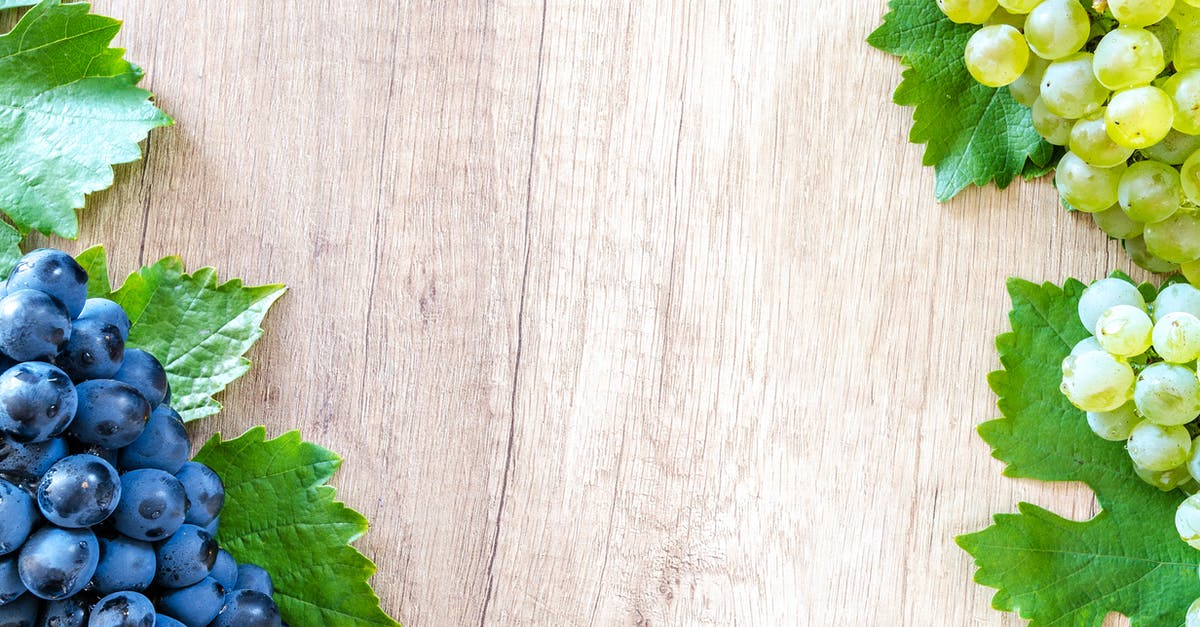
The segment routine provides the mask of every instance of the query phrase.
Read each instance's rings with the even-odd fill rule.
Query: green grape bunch
[[[1190,280],[1200,283],[1200,0],[1098,0],[1089,6],[1078,0],[936,0],[943,13],[955,23],[980,25],[965,45],[964,62],[971,76],[985,86],[1008,89],[1015,100],[1030,109],[1033,128],[1048,142],[1066,151],[1056,165],[1054,183],[1064,204],[1090,215],[1108,236],[1124,241],[1127,252],[1137,264],[1156,273],[1181,269]]]

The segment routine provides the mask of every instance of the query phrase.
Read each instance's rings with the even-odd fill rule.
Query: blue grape
[[[60,250],[45,248],[32,251],[22,256],[10,274],[6,285],[9,292],[24,289],[37,290],[55,298],[65,306],[71,318],[77,317],[83,309],[87,296],[88,274],[71,256]]]
[[[245,589],[254,590],[269,596],[273,596],[273,582],[269,573],[261,567],[255,564],[248,563],[238,565],[238,575],[235,589]]]
[[[71,455],[86,454],[95,456],[101,458],[115,468],[119,468],[118,457],[119,459],[119,450],[107,448],[94,444],[82,442],[69,435],[65,437]]]
[[[134,591],[120,591],[108,595],[100,599],[93,608],[88,623],[88,627],[155,627],[155,609],[152,603],[146,596]]]
[[[219,550],[212,570],[211,576],[219,582],[227,591],[231,591],[237,588],[238,574],[238,564],[231,554],[223,549]]]
[[[18,572],[16,555],[3,558],[0,558],[0,606],[12,602],[28,591],[21,580]]]
[[[188,501],[188,508],[184,522],[202,526],[206,525],[218,516],[224,504],[225,494],[223,484],[217,473],[207,466],[198,462],[186,462],[175,476],[182,482]]]
[[[23,584],[37,597],[48,600],[59,600],[72,596],[82,590],[90,581],[98,564],[99,552],[99,543],[93,532],[86,529],[63,529],[52,526],[45,526],[33,533],[19,552],[18,571]]]
[[[38,487],[37,502],[42,514],[48,520],[61,527],[72,528],[90,527],[104,520],[116,509],[121,497],[121,484],[116,470],[104,460],[93,455],[71,455],[57,462],[43,477]]]
[[[214,537],[216,537],[219,529],[220,516],[216,516],[212,521],[207,524],[202,526],[202,528]]]
[[[40,291],[23,289],[12,291],[0,301],[0,351],[17,361],[52,361],[70,337],[71,323],[67,311],[61,303]]]
[[[210,576],[197,583],[187,587],[164,592],[159,598],[157,606],[160,612],[177,619],[188,627],[204,627],[212,621],[224,605],[226,590],[217,580]]]
[[[100,558],[93,579],[93,583],[96,592],[102,595],[123,590],[143,591],[150,587],[156,572],[157,565],[155,552],[152,544],[118,535],[110,539],[100,538]]]
[[[156,615],[155,627],[187,627],[183,624],[175,619],[160,613]]]
[[[178,413],[166,404],[160,404],[152,413],[143,431],[136,440],[120,451],[120,464],[123,469],[156,468],[172,474],[177,473],[188,460],[190,453],[190,443],[186,429]]]
[[[131,323],[124,309],[114,301],[104,298],[90,298],[85,301],[84,306],[77,319],[97,319],[117,327],[123,342],[127,342]]]
[[[26,594],[11,602],[0,606],[0,627],[33,627],[37,619],[40,603],[37,598],[30,594]]]
[[[125,343],[117,327],[102,320],[94,318],[82,318],[74,321],[70,338],[56,359],[56,363],[75,381],[93,379],[112,378],[120,369],[124,357]]]
[[[278,608],[270,597],[254,590],[245,589],[235,591],[227,595],[225,607],[211,624],[211,627],[280,627],[281,619]]]
[[[40,617],[37,623],[38,627],[84,627],[87,623],[88,606],[78,595],[62,600],[44,602]]]
[[[135,441],[144,428],[150,413],[150,407],[137,389],[125,383],[109,379],[95,379],[77,384],[78,404],[76,415],[69,428],[69,433],[80,441],[112,449],[118,449]]]
[[[11,482],[0,480],[0,555],[6,555],[15,551],[25,542],[38,518],[37,510],[31,497],[26,491]]]
[[[0,433],[0,472],[20,475],[37,480],[55,463],[69,454],[69,447],[67,441],[63,438],[54,438],[45,442],[31,443],[23,443],[17,442],[6,435]]]
[[[184,523],[187,504],[183,484],[172,475],[159,469],[138,469],[125,473],[121,478],[122,498],[116,509],[113,520],[116,529],[124,535],[141,540],[158,541],[173,535]]]
[[[131,385],[138,389],[152,409],[158,406],[163,400],[166,394],[168,386],[165,370],[159,361],[151,354],[141,349],[129,349],[125,351],[122,366],[113,378]]]
[[[62,433],[74,417],[77,404],[76,390],[66,373],[54,366],[43,362],[25,362],[12,367],[0,374],[0,429],[19,441],[43,441]]]
[[[158,568],[156,574],[155,583],[166,588],[182,588],[199,582],[210,574],[219,548],[213,537],[199,527],[184,523],[174,535],[159,544],[156,550]]]

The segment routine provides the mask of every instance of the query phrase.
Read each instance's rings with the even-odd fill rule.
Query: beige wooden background
[[[972,584],[970,560],[951,541],[1024,498],[1078,518],[1090,515],[1093,499],[1081,489],[1005,479],[972,428],[997,412],[984,376],[997,366],[992,337],[1005,329],[1005,277],[1091,279],[1131,264],[1090,222],[1063,214],[1046,182],[969,191],[944,206],[932,201],[933,174],[907,139],[911,112],[889,102],[901,66],[862,43],[884,12],[884,1],[664,2],[100,1],[97,10],[126,20],[119,40],[178,125],[152,134],[142,163],[119,168],[115,189],[90,197],[76,249],[107,243],[118,276],[171,252],[254,283],[285,281],[291,290],[271,314],[250,375],[224,393],[225,413],[193,427],[197,438],[265,422],[274,433],[293,428],[348,458],[336,481],[342,497],[374,522],[358,546],[380,565],[374,581],[386,609],[409,625],[1008,625],[1020,622],[989,609],[991,591]]]

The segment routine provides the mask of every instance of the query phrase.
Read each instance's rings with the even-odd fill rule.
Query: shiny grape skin
[[[65,599],[81,591],[90,581],[98,563],[99,553],[99,544],[93,532],[86,529],[63,529],[52,526],[45,526],[32,534],[20,551],[18,559],[18,569],[22,581],[33,594],[42,599],[51,600]]]
[[[37,502],[43,516],[56,525],[66,528],[79,528],[90,527],[108,518],[117,507],[121,498],[122,486],[116,470],[106,461],[93,455],[71,455],[58,462],[42,477],[37,490]]]
[[[188,505],[185,522],[196,525],[205,526],[217,517],[224,505],[225,495],[223,483],[217,473],[207,466],[198,462],[186,462],[175,476],[181,481],[187,497]]]
[[[58,436],[65,430],[74,417],[77,405],[76,389],[65,372],[50,364],[41,362],[24,362],[16,365],[0,374],[0,431],[5,432],[18,441],[39,442]]]
[[[90,603],[85,603],[78,595],[64,600],[44,602],[40,616],[37,623],[38,627],[84,627],[87,622],[87,614]]]
[[[83,309],[77,318],[79,320],[94,318],[115,326],[120,333],[122,341],[128,341],[128,334],[131,327],[131,323],[124,309],[116,302],[103,298],[90,298],[85,301]]]
[[[160,595],[157,602],[158,610],[162,613],[175,618],[189,627],[203,627],[211,622],[224,606],[226,590],[217,580],[210,576],[197,583],[184,588],[167,591]]]
[[[69,454],[69,445],[63,437],[36,443],[23,443],[17,442],[6,435],[0,433],[0,472],[21,475],[36,481],[55,463]]]
[[[118,535],[113,538],[100,538],[100,558],[93,579],[95,592],[102,595],[124,590],[129,590],[141,592],[150,587],[156,571],[156,557],[153,546],[149,543]]]
[[[160,541],[173,535],[184,524],[187,502],[184,488],[180,481],[172,475],[159,469],[138,469],[127,472],[121,477],[122,499],[116,508],[112,522],[119,532],[131,538],[147,541]]]
[[[33,627],[37,618],[40,605],[39,599],[31,594],[26,594],[11,602],[0,606],[0,625],[7,627]]]
[[[160,613],[161,614],[156,614],[156,618],[155,627],[187,627],[187,626],[175,619]]]
[[[117,327],[102,320],[93,318],[84,318],[74,321],[70,338],[56,359],[56,363],[76,382],[91,379],[111,378],[116,375],[122,364],[126,344]]]
[[[52,361],[70,337],[71,323],[66,310],[60,302],[38,290],[22,290],[12,291],[0,301],[0,351],[17,361]]]
[[[8,481],[0,480],[0,555],[6,555],[19,549],[28,537],[34,526],[40,519],[32,497],[22,488]]]
[[[164,403],[154,409],[143,431],[136,440],[121,450],[119,456],[121,468],[125,470],[144,468],[157,468],[175,475],[190,458],[190,442],[182,420],[177,412]]]
[[[6,604],[11,602],[27,592],[26,588],[19,576],[16,556],[9,556],[4,558],[0,558],[0,605]]]
[[[225,607],[212,623],[210,627],[280,627],[281,619],[278,608],[271,598],[255,590],[244,589],[235,591],[227,595]]]
[[[269,573],[265,569],[255,564],[247,563],[238,565],[238,575],[235,589],[246,589],[258,591],[268,596],[273,596],[273,582]]]
[[[78,404],[76,415],[68,430],[73,437],[85,443],[98,445],[110,449],[119,449],[135,441],[144,429],[150,413],[150,406],[136,388],[125,383],[109,379],[95,379],[77,384]]]
[[[152,355],[144,350],[136,349],[129,349],[125,351],[121,368],[113,378],[127,383],[135,387],[147,401],[152,409],[157,407],[165,399],[168,389],[168,383],[165,370],[159,361]]]
[[[219,547],[210,534],[195,525],[183,524],[176,533],[166,540],[158,544],[156,551],[158,565],[155,583],[166,588],[181,588],[197,583],[210,575]]]
[[[110,594],[100,599],[92,609],[88,622],[88,627],[155,627],[155,609],[152,603],[146,596],[134,591],[122,591]]]
[[[219,550],[211,574],[211,576],[229,591],[237,589],[237,585],[239,572],[237,563],[230,553],[223,549]]]
[[[87,287],[88,275],[73,257],[62,251],[54,249],[44,248],[29,252],[20,258],[10,274],[6,285],[9,292],[24,289],[31,289],[43,292],[59,300],[67,309],[71,318],[79,317],[87,298]]]

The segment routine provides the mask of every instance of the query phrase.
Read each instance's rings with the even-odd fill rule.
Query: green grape
[[[1152,33],[1158,40],[1163,53],[1164,65],[1171,65],[1173,60],[1175,45],[1178,34],[1178,30],[1172,19],[1168,18],[1147,27],[1146,30]]]
[[[984,27],[975,32],[967,42],[964,55],[965,64],[971,75],[981,84],[991,87],[1001,87],[1014,82],[1025,70],[1029,57],[1029,49],[1021,33],[1014,27],[1007,25],[995,25]]]
[[[1040,4],[1043,0],[999,0],[999,6],[1009,12],[1015,14],[1027,14]]]
[[[1140,267],[1154,273],[1169,273],[1178,269],[1179,265],[1165,260],[1153,255],[1147,247],[1143,236],[1126,239],[1123,244],[1125,251],[1132,261]]]
[[[1134,403],[1128,402],[1115,410],[1107,412],[1087,412],[1088,425],[1097,436],[1107,441],[1122,441],[1127,440],[1133,428],[1141,419],[1136,413]]]
[[[1157,353],[1167,362],[1181,364],[1193,361],[1200,357],[1200,318],[1185,312],[1173,312],[1160,319],[1154,326],[1152,334],[1153,345]]]
[[[1098,321],[1103,313],[1110,308],[1119,305],[1127,305],[1146,310],[1146,304],[1142,295],[1132,283],[1118,278],[1105,278],[1092,282],[1081,294],[1077,307],[1077,311],[1080,321],[1085,329],[1091,331],[1095,329]]]
[[[1169,19],[1173,22],[1180,31],[1200,27],[1200,5],[1185,1],[1186,2],[1177,2],[1169,15]]]
[[[1109,0],[1108,6],[1114,16],[1122,26],[1146,26],[1159,21],[1168,16],[1175,4],[1175,0]]]
[[[998,6],[997,0],[937,0],[937,4],[944,14],[952,21],[958,23],[983,24]]]
[[[1090,213],[1104,210],[1117,203],[1119,182],[1127,167],[1123,164],[1109,168],[1100,168],[1089,165],[1072,152],[1067,152],[1057,165],[1055,173],[1055,185],[1064,200],[1078,210]]]
[[[1174,105],[1170,96],[1160,88],[1152,86],[1142,86],[1118,91],[1113,94],[1105,113],[1108,133],[1117,144],[1131,148],[1143,148],[1157,143],[1166,137],[1172,127],[1174,115]]]
[[[1071,129],[1073,125],[1072,121],[1054,114],[1047,109],[1043,99],[1039,96],[1034,102],[1031,108],[1031,117],[1033,126],[1036,132],[1049,143],[1062,146],[1068,145]]]
[[[1189,454],[1188,460],[1185,464],[1185,467],[1190,477],[1194,479],[1200,475],[1200,447],[1200,437],[1192,440],[1192,448]]]
[[[1132,154],[1134,150],[1115,144],[1108,135],[1103,114],[1075,121],[1071,129],[1069,143],[1069,149],[1088,164],[1097,167],[1112,167],[1126,162]]]
[[[1180,271],[1189,282],[1193,283],[1200,283],[1200,260],[1188,262],[1180,265]]]
[[[1124,239],[1140,236],[1144,229],[1144,224],[1130,218],[1120,206],[1116,205],[1100,212],[1092,213],[1091,215],[1096,225],[1108,236],[1117,239]]]
[[[1200,134],[1200,69],[1192,69],[1177,73],[1165,82],[1163,88],[1166,93],[1170,95],[1175,106],[1174,128],[1183,133],[1190,135]]]
[[[1080,50],[1088,39],[1091,28],[1090,18],[1078,0],[1045,0],[1030,12],[1025,23],[1024,33],[1031,49],[1035,54],[1045,59],[1056,60],[1067,56]]]
[[[1137,377],[1134,389],[1134,402],[1139,413],[1148,421],[1165,426],[1182,425],[1192,421],[1200,414],[1200,383],[1195,372],[1186,366],[1163,362],[1159,362],[1146,367]]]
[[[1175,489],[1184,483],[1190,480],[1191,478],[1185,466],[1180,466],[1163,471],[1154,471],[1143,468],[1135,464],[1133,465],[1135,474],[1146,483],[1157,488],[1163,492],[1167,492]]]
[[[1008,89],[1017,102],[1027,107],[1031,107],[1040,95],[1040,83],[1045,70],[1050,62],[1035,55],[1030,55],[1025,71],[1015,81],[1008,85]]]
[[[1143,420],[1134,427],[1127,442],[1127,450],[1134,464],[1145,469],[1155,471],[1164,471],[1179,467],[1186,463],[1191,449],[1191,439],[1186,428],[1182,426],[1162,426]]]
[[[1175,42],[1173,59],[1173,63],[1177,72],[1200,68],[1200,25],[1180,29]]]
[[[1049,111],[1059,116],[1070,119],[1077,119],[1101,110],[1110,93],[1096,78],[1093,71],[1093,54],[1085,52],[1080,52],[1053,62],[1045,69],[1041,84],[1041,98]]]
[[[1150,347],[1153,324],[1149,316],[1143,309],[1128,305],[1117,305],[1106,310],[1098,319],[1094,335],[1105,350],[1118,357],[1130,358],[1141,354]],[[1200,380],[1196,383],[1200,387]]]
[[[1157,257],[1176,264],[1188,262],[1200,258],[1200,219],[1194,212],[1182,209],[1163,221],[1145,225],[1143,236],[1148,250]]]
[[[984,26],[1001,25],[1008,25],[1018,30],[1022,29],[1024,25],[1025,15],[1021,14],[1014,14],[1002,8],[997,8],[985,22]]]
[[[1181,185],[1186,198],[1195,204],[1200,204],[1200,148],[1191,154],[1182,164],[1180,169]]]
[[[1140,161],[1128,167],[1118,183],[1118,203],[1131,219],[1144,223],[1153,223],[1167,219],[1179,209],[1182,201],[1182,190],[1178,170],[1168,165],[1154,161]]]
[[[1200,627],[1200,598],[1198,598],[1190,605],[1185,614],[1185,623],[1184,627]],[[1186,1],[1193,1],[1191,0],[1183,0]]]
[[[1139,150],[1144,157],[1172,165],[1180,165],[1194,152],[1200,149],[1200,136],[1188,135],[1172,129],[1160,143]]]
[[[1180,503],[1177,509],[1175,520],[1176,529],[1183,541],[1193,548],[1200,549],[1200,493],[1189,497]]]
[[[1188,313],[1200,319],[1200,290],[1187,283],[1174,283],[1162,288],[1158,293],[1155,299],[1148,307],[1153,319],[1160,320],[1173,313]]]
[[[1127,401],[1134,382],[1134,374],[1128,363],[1103,351],[1094,351],[1066,357],[1062,364],[1063,379],[1059,390],[1077,407],[1085,411],[1110,411],[1119,407]]]
[[[1100,83],[1110,90],[1114,90],[1149,84],[1165,67],[1162,45],[1158,38],[1146,29],[1123,26],[1107,33],[1096,46],[1094,54],[1093,65],[1095,76]]]

